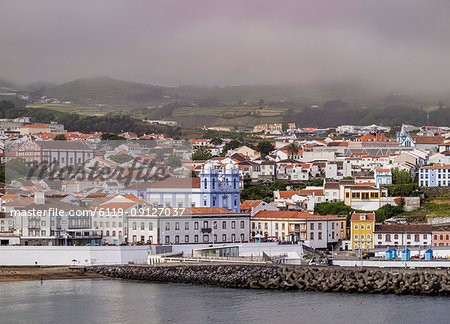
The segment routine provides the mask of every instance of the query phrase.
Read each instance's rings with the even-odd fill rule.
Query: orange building
[[[450,227],[442,227],[436,230],[433,230],[432,235],[432,245],[435,246],[450,246]]]

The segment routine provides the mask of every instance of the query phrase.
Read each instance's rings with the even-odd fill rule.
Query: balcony
[[[202,234],[207,233],[208,234],[212,232],[212,228],[202,228],[201,231]]]

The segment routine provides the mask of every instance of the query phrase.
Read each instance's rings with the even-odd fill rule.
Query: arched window
[[[212,189],[215,189],[215,180],[213,177],[212,182]]]
[[[205,177],[204,182],[204,189],[207,189],[207,180]]]

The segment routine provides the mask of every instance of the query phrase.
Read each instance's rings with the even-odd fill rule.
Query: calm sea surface
[[[230,289],[172,284],[160,284],[131,281],[97,279],[99,280],[62,280],[46,281],[42,284],[38,281],[0,283],[0,323],[169,323],[360,323],[450,323],[450,298],[434,297],[363,295],[303,292],[286,292]]]

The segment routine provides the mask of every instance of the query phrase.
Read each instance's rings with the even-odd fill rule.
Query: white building
[[[379,248],[394,248],[401,249],[405,247],[420,247],[425,249],[431,247],[432,243],[432,225],[417,224],[411,225],[375,225],[374,240],[374,247]]]
[[[317,248],[322,249],[329,248],[340,240],[346,238],[346,217],[314,215],[310,213],[291,211],[261,211],[252,216],[252,225],[251,232],[253,238],[257,235],[282,241],[300,241],[313,248]]]

